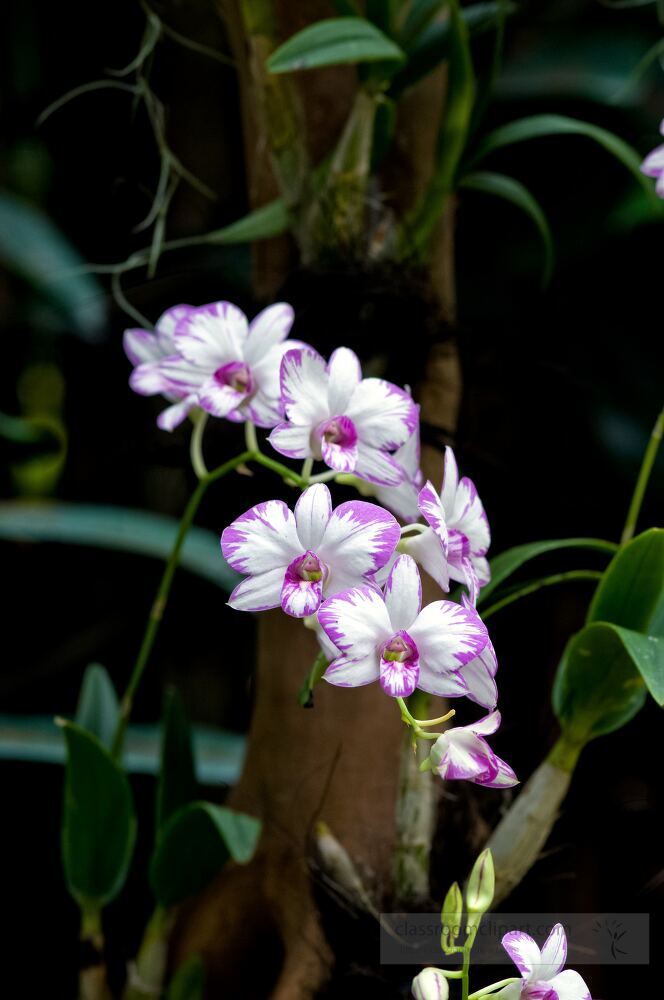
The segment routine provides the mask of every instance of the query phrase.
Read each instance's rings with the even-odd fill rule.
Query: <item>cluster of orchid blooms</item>
[[[488,521],[473,482],[459,477],[452,449],[446,449],[441,493],[420,473],[419,410],[408,392],[380,378],[363,378],[358,358],[349,348],[337,348],[327,362],[310,346],[288,338],[294,317],[292,308],[283,302],[268,307],[250,322],[239,308],[225,301],[197,307],[178,305],[161,316],[154,332],[138,329],[126,330],[123,347],[134,366],[129,385],[139,394],[164,396],[170,404],[157,418],[161,429],[171,430],[197,411],[244,424],[248,442],[256,441],[255,427],[271,430],[267,441],[281,455],[304,462],[298,482],[305,487],[292,511],[282,500],[268,500],[247,510],[222,532],[221,547],[226,561],[244,577],[228,600],[234,609],[256,612],[278,607],[315,630],[328,665],[323,676],[331,685],[353,687],[378,681],[385,693],[398,700],[403,717],[418,738],[436,740],[421,769],[433,769],[444,779],[465,779],[491,787],[508,787],[518,782],[511,768],[493,753],[485,738],[498,729],[495,651],[476,608],[478,594],[490,575],[486,554],[491,540]],[[417,689],[446,698],[467,697],[490,712],[477,722],[435,733],[429,728],[448,719],[416,720],[404,701]],[[460,602],[439,599],[423,606],[419,566],[446,592],[452,580],[466,587]],[[354,499],[333,507],[327,480],[355,485],[362,496],[373,496],[382,505]],[[314,462],[323,462],[328,471],[312,475]]]

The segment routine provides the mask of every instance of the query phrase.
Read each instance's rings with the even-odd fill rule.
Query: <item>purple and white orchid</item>
[[[376,587],[372,575],[388,561],[399,539],[399,525],[391,514],[376,505],[362,501],[345,502],[333,510],[330,493],[326,485],[318,483],[301,493],[293,514],[283,501],[271,500],[253,507],[226,528],[221,537],[222,552],[229,564],[240,573],[250,575],[233,590],[228,603],[237,610],[260,611],[280,606],[289,615],[299,618],[309,617],[318,610],[324,595],[330,595],[360,584]]]
[[[332,355],[328,363],[311,348],[287,351],[281,363],[281,397],[285,421],[274,428],[268,439],[277,452],[291,458],[320,460],[339,473],[352,474],[380,485],[396,486],[404,480],[404,470],[391,452],[403,445],[415,429],[418,421],[417,407],[407,392],[380,378],[363,378],[357,356],[348,348],[338,348]]]
[[[521,931],[509,931],[502,939],[503,946],[516,965],[523,981],[509,984],[492,996],[504,1000],[591,1000],[590,991],[581,976],[574,970],[563,970],[567,955],[567,944],[565,932],[561,924],[555,924],[541,950],[531,936]]]
[[[393,459],[400,465],[404,472],[404,479],[398,486],[375,486],[373,492],[377,500],[383,505],[392,511],[405,522],[415,521],[419,516],[418,498],[422,485],[423,476],[420,467],[420,440],[419,422],[415,429],[403,445],[398,448],[392,455]]]
[[[473,482],[467,477],[459,479],[457,464],[452,449],[447,447],[445,453],[443,486],[439,497],[430,481],[419,492],[418,507],[430,527],[418,534],[403,539],[399,548],[408,552],[445,591],[449,590],[450,579],[465,584],[468,588],[472,603],[475,604],[480,587],[490,580],[490,570],[486,556],[490,543],[489,525],[483,506]]]
[[[145,395],[160,394],[181,400],[178,411],[168,421],[162,420],[159,425],[168,430],[180,423],[194,404],[215,416],[238,422],[251,421],[258,426],[272,428],[281,420],[279,369],[283,355],[299,342],[285,342],[293,322],[293,308],[285,303],[277,303],[260,312],[251,323],[238,307],[229,302],[222,301],[198,307],[178,307],[167,314],[176,313],[167,338],[158,346],[169,349],[156,358],[148,358],[134,370],[131,382],[132,388]],[[136,338],[137,331],[129,331]]]
[[[400,556],[395,561],[386,584],[384,596],[367,586],[344,590],[322,604],[317,619],[340,653],[323,676],[331,684],[347,687],[360,686],[379,680],[384,691],[393,697],[407,697],[417,688],[440,696],[458,696],[466,694],[468,689],[461,672],[464,665],[475,659],[487,645],[488,634],[477,613],[452,602],[440,601],[421,607],[421,580],[414,560],[408,556]]]
[[[641,164],[641,170],[645,175],[656,179],[656,192],[660,197],[664,198],[664,144],[661,144],[650,153]],[[660,133],[664,136],[664,119],[660,125]]]
[[[507,763],[494,754],[484,737],[497,731],[500,724],[500,713],[495,711],[476,722],[467,726],[450,728],[437,739],[432,748],[429,759],[431,769],[437,772],[445,780],[466,780],[489,787],[500,788],[510,787],[518,783],[516,776]]]

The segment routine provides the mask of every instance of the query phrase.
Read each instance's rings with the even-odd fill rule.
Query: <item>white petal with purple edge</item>
[[[147,330],[136,328],[124,330],[123,339],[123,349],[129,360],[136,366],[148,362],[159,360],[163,355],[155,335]]]
[[[281,606],[284,612],[292,617],[299,618],[307,617],[315,613],[320,605],[322,594],[322,581],[306,581],[298,579],[293,573],[287,570],[284,579],[281,594]]]
[[[247,337],[248,329],[247,319],[243,312],[231,303],[223,301],[196,308],[183,317],[177,324],[174,337],[177,349],[188,361],[207,369],[210,373],[227,362],[242,360],[244,343]]]
[[[306,346],[297,342],[288,340],[276,345],[262,354],[259,360],[251,363],[251,373],[257,390],[263,393],[267,398],[271,400],[281,415],[280,419],[283,419],[283,404],[281,398],[281,387],[280,376],[281,362],[285,354],[292,350]]]
[[[448,550],[449,539],[444,510],[439,497],[429,480],[421,490],[418,497],[418,508],[438,538],[446,555]]]
[[[157,418],[157,424],[160,429],[171,432],[184,421],[193,407],[197,405],[197,396],[192,394],[162,411]]]
[[[467,696],[468,692],[467,685],[462,670],[452,670],[440,671],[432,668],[431,663],[424,658],[420,656],[420,674],[418,682],[418,686],[421,690],[433,695],[446,698]]]
[[[518,784],[519,780],[511,767],[502,759],[494,755],[494,760],[497,765],[497,771],[493,774],[476,778],[476,783],[484,787],[497,788],[503,788],[512,787]]]
[[[138,394],[147,396],[154,395],[162,395],[173,390],[173,385],[164,373],[160,362],[146,362],[137,366],[132,372],[129,378],[129,384],[132,390]]]
[[[550,981],[550,985],[555,991],[559,1000],[591,1000],[590,992],[586,984],[580,975],[575,970],[565,970],[557,975]]]
[[[392,456],[366,444],[360,437],[358,441],[356,466],[354,471],[357,476],[379,485],[390,486],[397,486],[403,481],[404,473],[401,467]]]
[[[471,551],[476,554],[483,555],[488,549],[490,545],[490,533],[488,521],[474,483],[469,478],[465,477],[459,482],[452,512],[445,507],[449,527],[455,528],[465,534],[470,543]]]
[[[470,724],[466,727],[476,733],[482,735],[490,735],[496,732],[500,725],[501,719],[501,715],[499,711],[495,710],[476,722]]]
[[[221,547],[225,559],[237,572],[257,574],[281,567],[283,573],[292,560],[304,552],[297,535],[294,516],[284,502],[272,500],[257,505],[246,512],[225,528],[221,537]]]
[[[381,658],[380,667],[380,683],[384,692],[392,697],[409,697],[414,691],[417,686],[419,674],[419,664],[417,659],[402,662],[396,661],[387,661]]]
[[[421,660],[425,661],[435,671],[455,670],[469,662],[481,653],[488,641],[488,632],[477,614],[449,601],[436,601],[423,608],[409,631],[419,650]]]
[[[424,531],[412,536],[407,536],[403,539],[400,547],[413,557],[418,563],[438,584],[445,591],[449,590],[450,582],[449,567],[440,540],[430,527]]]
[[[384,598],[391,622],[395,630],[408,630],[421,610],[422,589],[420,576],[415,561],[409,555],[400,555],[395,561],[385,586]]]
[[[444,509],[448,516],[454,510],[454,502],[459,479],[457,463],[452,448],[448,446],[445,448],[443,483],[441,493],[441,499]]]
[[[228,602],[229,606],[237,610],[255,612],[262,611],[278,607],[281,602],[281,596],[284,574],[283,568],[277,568],[251,576],[241,582],[232,592]]]
[[[328,365],[329,380],[328,385],[328,405],[330,414],[345,414],[351,397],[361,380],[361,370],[359,361],[355,353],[349,349],[342,347],[334,351],[330,358]]]
[[[176,353],[175,332],[177,325],[180,321],[191,313],[195,311],[195,307],[188,305],[181,304],[170,308],[163,313],[158,320],[155,326],[155,333],[163,355]]]
[[[375,448],[391,450],[402,446],[418,425],[418,409],[409,394],[391,383],[379,378],[368,378],[361,381],[354,391],[345,412],[354,422],[363,441]]]
[[[535,967],[541,963],[541,954],[538,946],[532,937],[524,932],[516,930],[507,933],[502,939],[502,944],[523,977],[528,977]]]
[[[332,513],[332,503],[329,488],[324,484],[315,484],[303,491],[295,507],[294,513],[299,539],[304,549],[317,550],[322,540],[324,532]]]
[[[199,392],[199,402],[202,409],[214,416],[220,418],[226,417],[230,412],[237,409],[246,399],[246,393],[239,391],[228,384],[220,384],[213,376],[201,386]]]
[[[269,443],[278,453],[291,458],[305,458],[313,456],[310,440],[311,435],[309,426],[299,426],[286,423],[279,423],[272,431],[268,438]]]
[[[389,509],[405,523],[418,521],[419,511],[417,503],[419,488],[414,482],[407,478],[400,484],[393,487],[375,486],[374,495],[381,504]],[[392,457],[397,461],[396,454]]]
[[[227,415],[227,419],[243,421],[249,419],[259,428],[270,429],[281,423],[282,416],[277,402],[267,397],[259,390],[255,395],[244,401],[237,412],[237,419],[233,411]]]
[[[459,727],[448,731],[436,741],[431,752],[432,761],[440,760],[435,767],[441,777],[447,780],[473,780],[489,770],[494,774],[496,769],[493,763],[492,754],[487,744],[479,737],[469,732],[464,728]]]
[[[491,709],[495,708],[498,698],[497,686],[493,676],[482,661],[482,654],[461,668],[460,672],[467,686],[467,697],[484,708]]]
[[[192,364],[178,355],[170,355],[163,358],[158,364],[159,370],[173,390],[183,394],[198,390],[209,377],[209,373],[198,366]]]
[[[387,611],[382,596],[366,587],[343,591],[323,603],[318,613],[318,620],[330,639],[338,649],[345,653],[349,651],[354,658],[361,658],[373,652],[378,665],[378,647],[390,638],[393,632]]]
[[[336,568],[348,574],[355,574],[358,580],[367,573],[373,573],[385,564],[396,547],[400,533],[399,525],[391,514],[374,504],[363,501],[349,501],[338,506],[332,513],[318,549],[319,556],[332,571]]]
[[[324,359],[311,349],[287,351],[281,362],[280,371],[280,390],[287,417],[291,423],[312,428],[330,415],[327,406],[327,386],[328,378]]]
[[[344,656],[340,656],[330,664],[323,676],[326,681],[333,685],[343,687],[354,687],[367,685],[379,679],[379,659],[376,651],[371,651],[362,657],[352,658]]]
[[[541,949],[541,964],[537,970],[538,978],[549,980],[564,968],[567,955],[567,940],[562,924],[558,923],[554,926]]]
[[[252,367],[264,357],[274,346],[279,344],[287,337],[293,323],[294,315],[292,307],[286,303],[276,303],[261,311],[250,323],[244,347],[243,355],[248,364]]]

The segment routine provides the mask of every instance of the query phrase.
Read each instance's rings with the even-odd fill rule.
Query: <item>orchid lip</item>
[[[248,396],[253,392],[254,387],[252,374],[248,365],[243,362],[236,361],[228,363],[218,368],[214,373],[214,378],[219,384],[228,386],[238,392]]]
[[[417,646],[408,634],[404,632],[396,633],[390,640],[384,644],[381,653],[382,659],[388,662],[405,662],[417,658],[418,654]]]
[[[324,566],[313,551],[307,551],[301,559],[295,569],[295,572],[300,579],[307,582],[316,582],[322,579],[324,575]]]
[[[336,445],[342,448],[352,448],[356,446],[358,438],[357,431],[353,422],[350,418],[342,415],[336,415],[320,423],[314,431],[314,437],[320,442],[329,445]]]

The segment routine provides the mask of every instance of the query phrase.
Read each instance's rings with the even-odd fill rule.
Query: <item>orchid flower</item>
[[[279,377],[279,367],[284,353],[300,342],[284,343],[293,322],[293,309],[285,303],[277,303],[260,312],[251,323],[239,308],[228,302],[217,302],[199,307],[186,307],[172,330],[173,351],[167,356],[142,364],[134,371],[132,387],[145,394],[176,394],[179,398],[191,400],[210,414],[237,422],[249,420],[261,427],[273,427],[281,420]],[[184,419],[185,411],[172,427]]]
[[[466,726],[450,728],[439,737],[433,745],[429,759],[430,767],[446,780],[464,779],[484,786],[498,788],[510,787],[518,783],[516,776],[508,764],[495,755],[484,738],[498,729],[501,716],[497,710],[474,723]]]
[[[187,315],[193,307],[185,305],[179,305],[165,311],[156,323],[154,333],[144,329],[135,328],[126,330],[123,337],[123,345],[126,355],[135,367],[129,380],[131,388],[137,393],[143,395],[161,394],[174,405],[167,407],[159,416],[157,422],[163,430],[172,430],[184,420],[192,408],[197,405],[197,394],[183,387],[169,383],[158,369],[159,363],[176,352],[174,335],[177,323]]]
[[[324,677],[331,684],[347,687],[360,686],[379,680],[384,691],[393,697],[407,697],[417,688],[436,695],[459,696],[467,693],[467,685],[461,674],[461,668],[480,654],[488,642],[488,634],[477,613],[452,602],[440,601],[421,607],[421,580],[414,560],[409,555],[396,558],[386,584],[384,596],[367,586],[348,589],[325,601],[318,612],[319,623],[341,654],[329,665]]]
[[[590,991],[581,976],[573,970],[562,971],[566,961],[567,949],[566,935],[561,924],[556,923],[540,951],[534,939],[524,932],[516,930],[507,933],[502,939],[503,946],[521,973],[522,981],[508,985],[492,996],[503,1000],[591,1000]]]
[[[339,348],[332,355],[328,364],[312,349],[287,351],[281,363],[281,396],[286,420],[275,427],[269,438],[271,445],[281,454],[292,458],[321,460],[338,473],[352,474],[380,485],[395,486],[404,480],[404,470],[391,452],[403,445],[418,423],[417,407],[407,392],[379,378],[363,378],[357,356],[348,348]]]
[[[447,980],[442,972],[438,969],[431,967],[427,967],[420,972],[413,980],[411,986],[412,997],[416,1000],[448,1000],[449,996],[449,986]]]
[[[423,477],[420,468],[420,448],[419,423],[403,445],[398,448],[392,455],[393,459],[400,465],[404,472],[404,479],[398,486],[376,486],[373,491],[376,498],[381,504],[391,510],[405,522],[415,521],[419,516],[418,496],[422,486]]]
[[[362,501],[345,502],[333,510],[330,493],[326,485],[318,483],[301,493],[293,514],[283,501],[271,500],[251,508],[224,530],[221,539],[222,552],[229,564],[240,573],[250,575],[233,590],[228,603],[237,610],[260,611],[280,606],[289,615],[301,619],[317,612],[324,595],[331,595],[359,584],[376,587],[372,576],[391,556],[399,537],[399,526],[392,515],[376,505]]]
[[[467,585],[473,605],[475,604],[480,587],[490,580],[490,568],[485,556],[490,544],[490,532],[487,517],[473,482],[466,477],[459,480],[457,464],[452,449],[447,447],[445,453],[443,486],[439,497],[430,481],[419,492],[418,507],[430,527],[417,535],[403,539],[399,548],[412,555],[445,591],[449,590],[450,578]]]
[[[646,175],[657,179],[656,186],[656,191],[659,196],[664,198],[664,143],[654,149],[645,159],[641,165],[641,171]],[[664,119],[660,125],[660,133],[664,136]]]

